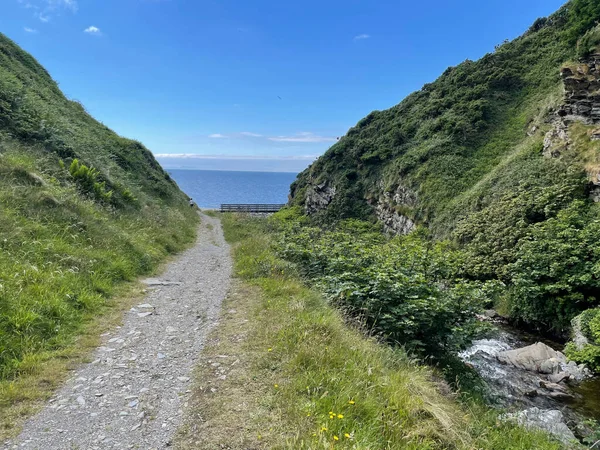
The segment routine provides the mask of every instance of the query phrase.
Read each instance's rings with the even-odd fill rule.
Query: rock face
[[[306,192],[305,203],[305,210],[308,215],[313,214],[327,207],[331,202],[335,196],[336,192],[336,188],[327,181],[323,182],[323,183],[309,186]]]
[[[558,410],[546,410],[534,407],[515,413],[502,415],[501,420],[513,421],[525,427],[535,429],[546,431],[565,444],[569,445],[576,441],[576,438],[570,429],[566,425],[562,412]]]
[[[417,197],[414,191],[405,186],[399,185],[393,193],[389,192],[385,192],[380,198],[375,209],[378,219],[383,223],[385,231],[394,234],[407,234],[415,228],[416,224],[412,219],[398,212],[396,207],[402,207],[411,208],[416,205]]]
[[[574,67],[566,67],[561,70],[561,75],[565,88],[565,103],[558,112],[558,116],[584,122],[589,124],[600,123],[600,55],[591,55],[589,58]]]

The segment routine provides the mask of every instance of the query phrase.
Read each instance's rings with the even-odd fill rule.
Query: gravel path
[[[19,438],[3,447],[47,450],[60,449],[162,449],[170,446],[171,440],[182,419],[182,409],[186,406],[189,390],[191,371],[206,339],[207,333],[217,320],[220,305],[228,290],[232,265],[228,246],[223,237],[219,220],[202,214],[202,223],[197,244],[171,264],[160,278],[145,280],[149,286],[147,296],[141,304],[131,309],[126,315],[123,326],[104,336],[104,344],[95,351],[94,361],[79,368],[42,411],[27,422]]]

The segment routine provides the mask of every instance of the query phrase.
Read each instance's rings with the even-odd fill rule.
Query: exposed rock
[[[512,365],[521,369],[545,374],[558,373],[560,366],[559,352],[557,352],[550,347],[540,342],[523,348],[501,352],[497,355],[497,359],[501,362]],[[562,354],[562,358],[566,364],[566,358]]]
[[[548,377],[549,381],[550,381],[557,384],[567,380],[569,380],[570,376],[569,373],[565,372],[561,372],[561,373],[554,374],[550,374]]]
[[[335,186],[330,185],[328,181],[322,183],[317,185],[311,185],[307,188],[305,200],[305,210],[308,215],[315,213],[326,208],[331,202],[335,196],[336,192]]]
[[[411,208],[416,205],[417,197],[414,191],[405,186],[399,185],[393,194],[389,192],[385,192],[379,199],[376,208],[376,214],[378,218],[383,224],[386,232],[397,234],[407,234],[415,228],[416,224],[412,219],[398,212],[396,206]]]
[[[507,421],[513,421],[521,425],[531,429],[536,429],[546,431],[565,444],[570,444],[577,439],[565,423],[562,412],[558,410],[546,410],[534,407],[515,413],[501,415],[501,419]]]
[[[600,183],[596,182],[592,182],[589,186],[588,195],[591,200],[597,203],[600,202]]]
[[[553,123],[552,129],[545,135],[542,152],[545,157],[550,158],[557,158],[568,149],[571,142],[568,135],[568,127],[564,120],[558,117]]]
[[[600,57],[597,55],[592,55],[586,60],[581,62],[574,68],[565,67],[561,71],[561,75],[565,89],[565,103],[558,112],[559,116],[583,122],[589,124],[600,123],[600,72],[599,67]]]

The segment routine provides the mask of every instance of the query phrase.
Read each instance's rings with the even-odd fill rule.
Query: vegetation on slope
[[[19,399],[12,390],[12,380],[39,370],[39,362],[71,343],[85,322],[102,312],[119,285],[151,271],[169,254],[185,247],[195,236],[197,216],[187,205],[186,197],[159,165],[150,152],[139,143],[122,138],[89,116],[80,104],[65,98],[49,75],[33,58],[4,36],[0,36],[0,407]]]
[[[463,277],[474,280],[496,280],[508,286],[500,304],[505,313],[534,327],[567,334],[570,319],[576,314],[599,303],[598,276],[595,263],[598,209],[588,198],[590,176],[595,177],[600,159],[600,147],[590,139],[590,126],[580,125],[570,127],[574,145],[559,158],[542,157],[542,148],[552,111],[560,104],[562,86],[559,74],[560,65],[593,51],[597,43],[600,3],[593,0],[572,0],[554,14],[537,21],[523,36],[498,46],[495,52],[475,61],[466,61],[445,71],[443,75],[389,110],[373,112],[363,119],[297,179],[292,188],[293,204],[303,205],[312,186],[323,183],[335,186],[335,195],[328,207],[313,215],[317,223],[328,224],[350,217],[373,220],[376,206],[399,189],[413,193],[415,204],[397,205],[395,211],[430,229],[435,239],[448,239],[465,254],[459,266]]]
[[[241,281],[224,307],[219,326],[204,354],[204,364],[200,367],[191,407],[191,414],[176,444],[178,448],[210,449],[217,448],[313,449],[320,448],[377,449],[557,449],[562,447],[540,433],[533,433],[509,424],[498,422],[494,414],[478,406],[462,407],[452,397],[440,394],[442,387],[430,369],[418,365],[402,351],[383,345],[346,325],[342,316],[317,291],[307,288],[299,278],[296,265],[279,258],[275,250],[279,245],[279,231],[291,221],[285,212],[270,220],[230,214],[222,216],[226,237],[234,246],[235,271]]]

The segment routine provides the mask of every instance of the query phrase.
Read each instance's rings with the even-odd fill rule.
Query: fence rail
[[[220,212],[241,212],[264,213],[273,213],[278,211],[287,205],[284,204],[220,204]]]

